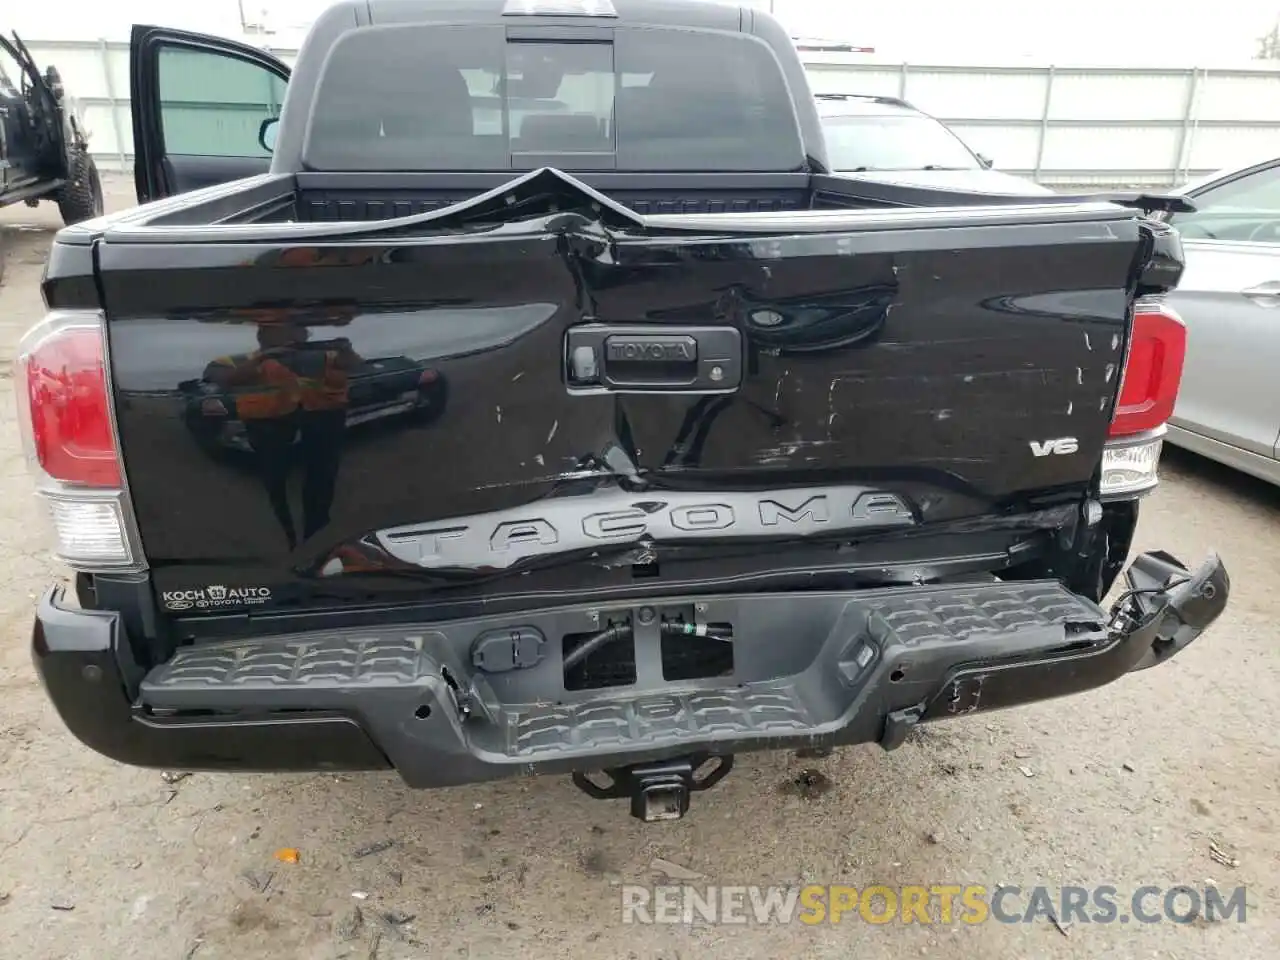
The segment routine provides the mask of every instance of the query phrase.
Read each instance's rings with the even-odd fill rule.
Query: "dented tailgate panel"
[[[1137,219],[1116,207],[1009,208],[987,218],[917,210],[896,229],[884,217],[794,215],[734,229],[715,217],[647,221],[599,203],[594,214],[560,210],[482,229],[451,226],[446,215],[380,225],[280,225],[201,236],[107,238],[100,255],[121,439],[145,550],[158,588],[197,596],[225,568],[271,596],[305,599],[327,575],[392,558],[409,566],[489,571],[601,541],[660,545],[663,539],[807,536],[980,517],[1027,505],[1039,495],[1086,490],[1099,460],[1121,367],[1134,268],[1142,243]],[[596,359],[626,373],[610,387],[589,358],[570,355],[570,331],[591,327],[646,335]],[[707,330],[733,333],[734,361],[683,367],[687,345],[725,344]],[[225,372],[257,350],[273,361],[276,380],[230,383]],[[350,353],[371,390],[342,389],[341,367]],[[844,525],[823,526],[819,513],[840,509]]]

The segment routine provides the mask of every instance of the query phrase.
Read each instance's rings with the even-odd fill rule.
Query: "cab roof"
[[[746,19],[743,6],[699,0],[347,0],[347,6],[366,9],[371,24],[443,21],[474,23],[492,22],[525,23],[545,22],[570,23],[585,26],[595,22],[602,26],[619,24],[687,27],[718,30],[742,31]]]

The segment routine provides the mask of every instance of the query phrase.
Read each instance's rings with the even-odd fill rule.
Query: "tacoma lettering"
[[[491,549],[496,552],[503,552],[522,545],[552,546],[558,543],[559,537],[556,529],[548,521],[537,519],[529,521],[518,521],[499,524],[490,538]]]
[[[670,523],[678,529],[689,531],[704,531],[729,529],[734,523],[734,513],[731,507],[723,504],[709,504],[674,508],[670,513]]]
[[[379,531],[375,539],[397,559],[425,567],[502,567],[529,557],[649,540],[663,542],[714,537],[793,537],[852,530],[865,526],[901,526],[914,524],[912,512],[898,495],[852,487],[823,487],[816,490],[718,494],[714,500],[705,500],[706,494],[670,493],[659,499],[641,499],[622,490],[604,490],[591,495],[548,500],[535,507],[542,516],[531,516],[531,508],[460,518],[448,527],[427,528],[415,526]]]
[[[823,496],[814,496],[805,501],[797,508],[793,510],[774,500],[762,500],[759,504],[760,522],[766,526],[777,526],[782,518],[794,525],[807,518],[816,523],[827,523],[829,519],[827,498]]]

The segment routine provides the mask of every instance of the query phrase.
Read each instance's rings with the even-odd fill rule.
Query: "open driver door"
[[[268,171],[277,120],[290,75],[289,65],[261,49],[217,37],[137,24],[132,28],[130,69],[136,194],[139,204]]]

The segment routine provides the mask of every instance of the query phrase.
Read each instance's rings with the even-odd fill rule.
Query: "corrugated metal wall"
[[[809,65],[811,84],[817,92],[868,92],[902,97],[946,121],[975,149],[995,159],[999,168],[1030,175],[1049,184],[1076,183],[1167,185],[1238,163],[1280,154],[1280,71],[1269,69],[1226,71],[1133,68],[892,66],[845,62],[829,55],[811,55]]]
[[[999,169],[1034,177],[1047,184],[1168,185],[1227,166],[1280,153],[1280,70],[1263,68],[1234,70],[994,66],[951,66],[871,63],[859,55],[811,53],[805,55],[813,88],[818,92],[855,92],[900,96],[949,123],[973,148],[993,158]],[[132,156],[127,44],[104,42],[28,41],[39,63],[57,63],[66,84],[81,100],[93,137],[93,149],[105,167],[127,168]],[[212,73],[190,76],[181,97],[191,99],[191,136],[213,132],[202,125],[202,104],[236,101],[238,87]],[[246,102],[261,102],[263,91],[242,96]],[[291,63],[293,50],[272,50]]]

